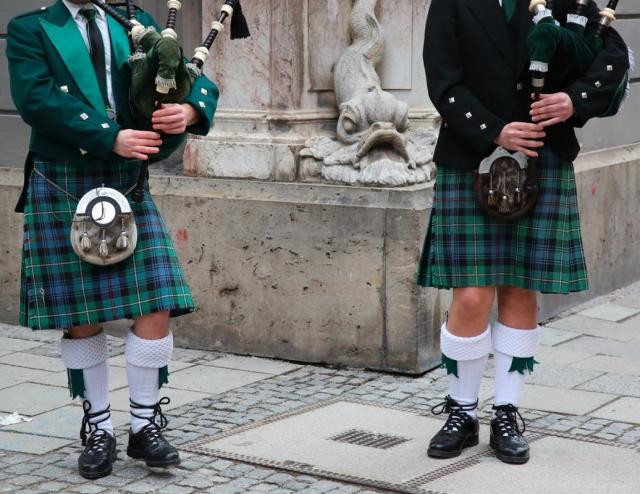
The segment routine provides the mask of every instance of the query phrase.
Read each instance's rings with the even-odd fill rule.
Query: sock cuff
[[[492,344],[491,325],[480,335],[473,337],[460,337],[449,333],[446,323],[441,326],[441,336],[440,340],[441,346],[441,352],[450,359],[458,361],[466,361],[479,359],[490,354]]]
[[[67,369],[86,369],[94,367],[106,361],[109,356],[106,334],[102,331],[97,335],[92,337],[79,339],[62,338],[60,347],[61,355],[64,364]]]
[[[496,322],[493,327],[493,337],[494,349],[508,356],[520,358],[530,358],[536,355],[539,346],[542,334],[542,328],[538,327],[535,329],[526,330],[511,328],[500,323]]]
[[[159,369],[167,366],[170,362],[173,350],[173,336],[171,330],[166,337],[154,340],[149,340],[138,337],[130,330],[127,336],[125,346],[125,356],[127,363],[138,367],[153,368]]]

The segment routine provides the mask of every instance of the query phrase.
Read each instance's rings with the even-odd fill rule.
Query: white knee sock
[[[496,321],[493,330],[496,392],[495,405],[505,405],[510,404],[518,406],[526,379],[530,373],[533,366],[533,358],[538,348],[542,332],[542,328],[526,330],[510,328]]]
[[[127,365],[127,372],[131,401],[135,404],[151,407],[157,404],[159,400],[159,370],[169,364],[173,349],[173,337],[171,332],[164,338],[156,340],[147,340],[140,338],[130,331],[127,337],[125,348],[125,354]],[[131,407],[131,429],[135,434],[150,423],[150,419],[153,415],[153,409],[147,408],[141,408]]]
[[[476,337],[459,337],[452,334],[448,330],[446,324],[442,324],[441,333],[441,349],[444,356],[448,359],[456,361],[457,372],[449,372],[449,394],[458,403],[466,405],[475,404],[478,398],[481,382],[491,348],[491,330],[489,326],[486,331]],[[476,409],[465,412],[475,417],[477,413]]]
[[[61,353],[63,361],[71,375],[74,374],[82,379],[84,387],[84,392],[80,389],[72,389],[72,395],[77,393],[91,405],[86,411],[91,414],[105,410],[109,408],[108,385],[108,346],[105,333],[101,333],[91,338],[78,339],[62,338],[61,343]],[[91,430],[100,429],[114,435],[113,426],[110,413],[106,413],[90,418],[89,422],[94,426]],[[70,381],[75,381],[75,378],[70,378]],[[71,387],[81,384],[77,383]]]

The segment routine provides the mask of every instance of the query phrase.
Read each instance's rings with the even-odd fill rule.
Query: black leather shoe
[[[479,443],[479,423],[477,419],[464,412],[473,410],[477,408],[478,402],[470,405],[462,405],[458,403],[449,396],[446,396],[445,401],[432,408],[432,412],[436,415],[440,415],[447,412],[449,415],[444,425],[438,433],[434,436],[430,442],[427,454],[433,458],[452,458],[460,455],[464,448],[474,446]]]
[[[109,433],[99,428],[99,424],[110,417],[110,408],[94,413],[90,413],[91,405],[89,401],[83,401],[83,407],[85,415],[83,419],[81,433],[82,444],[85,448],[78,460],[79,472],[82,477],[87,479],[94,480],[110,475],[112,471],[112,466],[116,459],[116,439]],[[105,418],[92,424],[89,420],[101,416],[105,414]]]
[[[180,459],[178,451],[164,438],[161,431],[168,426],[167,418],[162,414],[161,405],[170,403],[170,399],[165,397],[159,401],[156,405],[150,406],[141,405],[131,401],[131,409],[150,409],[154,411],[152,417],[143,417],[132,413],[133,416],[148,420],[149,424],[144,427],[137,433],[129,432],[129,439],[127,453],[131,458],[144,460],[147,466],[151,467],[166,468],[180,464]],[[159,418],[160,422],[156,423],[156,418]]]
[[[490,446],[496,451],[496,455],[498,459],[506,463],[513,464],[523,464],[529,462],[529,445],[527,440],[522,436],[526,429],[526,425],[517,408],[513,405],[507,405],[494,406],[495,415],[491,422]],[[522,430],[518,424],[518,417],[522,423]]]

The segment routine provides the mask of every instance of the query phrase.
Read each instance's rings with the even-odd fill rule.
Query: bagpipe
[[[181,103],[187,98],[196,79],[201,75],[204,65],[210,54],[210,50],[218,35],[225,30],[224,22],[231,17],[231,39],[248,38],[250,34],[239,0],[226,0],[217,19],[211,25],[211,30],[201,45],[195,49],[195,53],[189,62],[186,61],[175,30],[178,13],[182,7],[180,0],[167,0],[168,18],[165,29],[159,32],[152,26],[143,26],[136,18],[137,8],[132,0],[127,0],[115,5],[125,7],[126,15],[122,14],[115,6],[103,0],[90,0],[93,4],[103,10],[127,30],[130,36],[132,54],[129,59],[131,74],[130,105],[135,128],[139,130],[152,130],[152,114],[164,104]],[[144,194],[144,186],[148,173],[148,162],[142,165],[138,185],[131,195],[135,202],[142,202]]]
[[[613,22],[619,0],[610,0],[606,8],[600,12],[600,21],[594,26],[588,25],[589,19],[585,17],[592,0],[576,0],[563,27],[554,17],[554,0],[531,0],[529,9],[533,16],[534,25],[527,39],[530,58],[531,88],[534,100],[538,101],[545,88],[555,90],[566,87],[585,74],[603,48],[605,39]],[[481,162],[474,181],[474,188],[479,208],[486,214],[501,221],[507,222],[514,221],[528,213],[536,203],[539,194],[537,158],[528,158],[522,153],[512,153],[500,147]],[[608,110],[602,116],[614,115],[620,108],[624,100],[628,83],[628,76],[620,86]]]
[[[616,19],[616,10],[620,0],[610,0],[607,6],[600,13],[600,21],[594,26],[588,26],[589,20],[586,16],[591,0],[575,0],[572,11],[568,13],[566,23],[563,27],[554,17],[554,0],[531,0],[529,10],[534,16],[534,25],[528,37],[529,53],[531,62],[530,69],[532,76],[532,90],[535,95],[539,95],[548,83],[555,87],[564,87],[581,77],[590,67],[603,47],[605,39],[612,24]],[[624,81],[606,116],[610,116],[618,111],[624,98],[624,94],[628,81]]]

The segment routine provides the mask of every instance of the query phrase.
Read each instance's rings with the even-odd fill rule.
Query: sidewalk
[[[446,393],[447,379],[442,369],[417,378],[348,369],[337,369],[176,348],[169,387],[164,391],[172,400],[166,411],[171,424],[167,434],[181,450],[182,466],[169,471],[152,471],[125,456],[129,410],[122,339],[109,336],[112,408],[118,436],[119,458],[110,477],[91,482],[78,477],[76,464],[79,448],[80,406],[69,399],[66,374],[59,358],[59,333],[33,331],[0,324],[0,422],[14,411],[32,421],[0,426],[0,492],[38,493],[42,492],[191,494],[196,493],[351,493],[398,492],[430,494],[537,493],[638,493],[640,476],[640,282],[573,311],[547,324],[542,347],[536,358],[540,362],[526,387],[522,409],[532,450],[532,461],[524,466],[508,466],[494,459],[488,447],[488,421],[492,398],[491,370],[487,371],[481,394],[483,422],[481,444],[455,460],[437,461],[426,457],[426,443],[442,422],[428,412]]]

